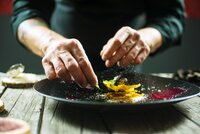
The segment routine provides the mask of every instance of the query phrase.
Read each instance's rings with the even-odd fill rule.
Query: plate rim
[[[33,85],[33,88],[36,92],[45,97],[55,100],[67,103],[79,105],[87,105],[94,106],[92,105],[105,106],[136,106],[141,106],[154,105],[167,104],[176,103],[182,101],[188,100],[189,99],[200,95],[200,87],[192,83],[185,81],[179,80],[175,80],[171,78],[167,78],[153,75],[147,74],[138,73],[138,74],[151,76],[152,77],[158,77],[164,79],[170,79],[176,81],[185,82],[183,83],[189,84],[199,89],[199,91],[198,93],[187,96],[181,97],[179,98],[169,99],[166,101],[161,100],[157,100],[152,102],[136,103],[112,103],[97,101],[78,100],[72,99],[74,100],[69,100],[64,98],[60,98],[55,96],[50,96],[52,95],[45,94],[41,92],[36,89],[37,84],[41,82],[41,81],[48,80],[47,78],[41,80],[37,82]]]

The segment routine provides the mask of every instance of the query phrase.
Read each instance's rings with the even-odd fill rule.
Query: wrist
[[[143,39],[146,44],[147,42],[147,44],[150,48],[150,53],[154,53],[160,46],[161,48],[162,42],[162,37],[160,33],[157,29],[149,27],[146,28],[145,28],[138,30],[138,31]]]
[[[66,38],[59,34],[51,30],[49,30],[45,32],[45,36],[44,37],[41,41],[40,46],[40,51],[42,52],[43,56],[45,55],[50,47],[55,45],[62,44],[65,42],[66,42],[67,38]]]

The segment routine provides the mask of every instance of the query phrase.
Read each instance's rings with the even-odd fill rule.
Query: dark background
[[[147,59],[144,64],[144,72],[149,72],[147,73],[153,72],[157,73],[158,72],[176,72],[179,68],[187,69],[191,69],[200,68],[200,39],[200,0],[185,0],[187,13],[186,27],[184,35],[183,34],[182,45],[177,47],[173,47],[164,52],[153,57]],[[4,72],[12,65],[16,63],[22,63],[26,66],[25,72],[40,73],[44,73],[41,63],[41,58],[31,53],[27,50],[18,44],[12,34],[10,24],[10,17],[12,13],[12,0],[0,0],[0,72]]]

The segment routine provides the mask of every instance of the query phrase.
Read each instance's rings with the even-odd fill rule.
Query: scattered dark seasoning
[[[142,92],[146,98],[140,101],[136,102],[137,103],[153,102],[157,100],[164,100],[173,99],[180,96],[186,92],[187,92],[187,90],[183,88],[177,87],[170,87],[169,88],[170,84],[164,87],[159,87],[159,83],[157,86],[156,84],[158,83],[150,83],[152,84],[151,87],[145,86],[151,81],[145,77],[136,73],[137,74],[133,73],[127,71],[127,73],[120,73],[124,70],[111,69],[111,70],[100,72],[102,73],[97,74],[99,81],[99,85],[100,89],[95,89],[97,88],[92,89],[88,89],[80,88],[77,84],[73,83],[69,84],[64,84],[65,93],[64,97],[68,100],[88,101],[99,102],[105,102],[114,103],[108,99],[104,94],[110,92],[114,92],[106,88],[102,82],[105,80],[114,79],[112,78],[120,74],[121,74],[128,79],[127,83],[132,84],[137,83],[141,83],[142,85],[141,87],[136,90],[139,90],[141,94]],[[116,103],[128,103],[126,102],[120,102],[120,101]],[[159,89],[161,90],[157,90],[157,88]]]
[[[65,91],[66,99],[69,100],[89,101],[105,102],[109,102],[112,103],[112,99],[108,99],[104,94],[110,92],[109,90],[105,91],[105,88],[104,90],[100,89],[85,89],[78,87],[78,85],[71,83],[73,84],[65,85],[67,86]],[[160,91],[153,91],[148,93],[150,94],[145,94],[146,97],[147,98],[137,102],[138,103],[143,103],[147,101],[163,100],[167,100],[172,99],[179,96],[187,91],[188,90],[181,88],[177,87],[173,87],[171,88],[167,88]],[[126,100],[123,101],[123,102],[120,100],[116,102],[119,103],[126,103]]]
[[[78,85],[71,83],[73,84],[65,85],[67,86],[65,91],[66,97],[66,99],[71,100],[83,100],[87,101],[85,100],[90,101],[105,101],[105,99],[102,95],[103,92],[101,90],[97,89],[86,89],[78,87]]]
[[[103,94],[108,92],[112,92],[110,90],[106,88],[102,82],[103,80],[108,79],[113,79],[113,75],[114,76],[118,75],[120,71],[123,71],[123,68],[122,70],[117,68],[108,71],[106,70],[102,72],[104,73],[97,73],[97,77],[98,75],[100,89],[95,89],[97,88],[91,89],[87,89],[81,88],[76,84],[75,83],[67,84],[65,85],[65,89],[66,99],[71,100],[75,100],[96,101],[107,101],[104,95]]]

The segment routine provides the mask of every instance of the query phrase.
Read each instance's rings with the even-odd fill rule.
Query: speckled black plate
[[[73,84],[66,84],[60,80],[49,80],[45,79],[38,82],[34,85],[34,89],[44,96],[50,98],[60,101],[65,102],[72,105],[81,107],[106,109],[114,108],[118,109],[129,108],[134,109],[134,108],[138,109],[140,107],[146,107],[161,106],[185,100],[191,98],[200,94],[200,88],[197,86],[187,82],[183,81],[179,81],[167,78],[163,78],[161,77],[144,74],[136,73],[132,71],[128,70],[122,71],[114,69],[110,69],[97,74],[98,76],[100,86],[102,90],[95,90],[83,89],[79,88],[76,84],[72,83]],[[109,102],[98,96],[108,91],[102,83],[103,80],[108,79],[113,79],[113,77],[120,74],[124,76],[123,77],[127,78],[129,84],[140,83],[142,85],[138,90],[148,96],[145,100],[132,103],[128,102],[119,102],[115,103]],[[183,92],[175,95],[173,94],[176,89],[181,89]],[[167,98],[163,98],[163,94],[168,94]],[[155,98],[155,97],[160,95],[162,97]]]

